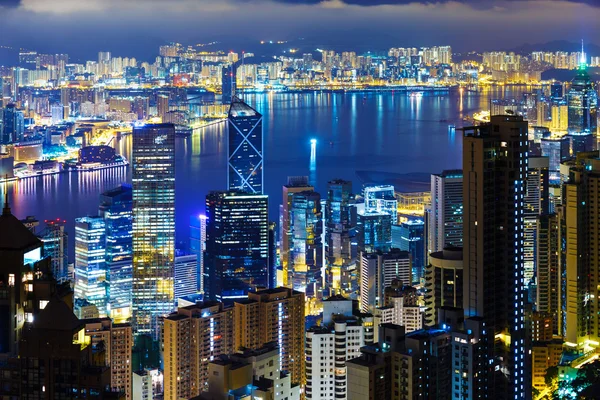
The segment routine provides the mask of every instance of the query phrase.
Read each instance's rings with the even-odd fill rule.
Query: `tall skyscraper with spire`
[[[234,97],[229,110],[228,121],[229,130],[228,135],[228,189],[242,191],[251,194],[263,194],[263,142],[262,115],[238,97]]]
[[[572,81],[571,87],[567,95],[568,105],[568,132],[571,138],[573,152],[597,150],[597,123],[598,95],[587,71],[586,55],[585,55],[582,41],[582,48],[580,64],[576,76]]]

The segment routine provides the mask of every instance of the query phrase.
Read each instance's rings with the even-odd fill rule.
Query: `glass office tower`
[[[262,115],[240,99],[234,96],[230,109],[228,119],[228,190],[237,190],[253,194],[263,194],[263,146]]]
[[[133,218],[132,205],[132,186],[124,184],[116,188],[105,192],[100,195],[99,215],[104,219],[106,243],[106,261],[107,279],[109,287],[110,317],[117,322],[124,322],[131,317],[132,297],[132,222]]]
[[[169,314],[174,308],[173,270],[174,264],[175,235],[175,129],[173,124],[156,124],[134,127],[133,134],[132,167],[133,196],[133,277],[132,320],[134,329],[137,334],[151,335],[156,341],[160,335],[159,317]]]
[[[391,215],[391,220],[392,224],[397,224],[397,214],[398,202],[395,196],[395,190],[393,185],[369,185],[364,188],[365,210],[367,212],[377,212]]]
[[[407,251],[411,254],[413,282],[419,282],[423,275],[425,263],[425,248],[424,225],[424,221],[419,219],[414,220],[409,220],[399,225],[392,228],[392,248],[399,248],[400,250]]]
[[[321,269],[323,265],[322,238],[322,223],[321,200],[319,193],[312,191],[305,191],[297,193],[293,193],[291,203],[291,237],[289,275],[288,283],[290,282],[294,290],[305,292],[308,297],[319,297],[322,286],[322,280]]]
[[[344,180],[336,180],[328,182],[328,189],[325,220],[325,240],[326,284],[324,297],[336,294],[342,294],[357,299],[359,288],[358,284],[359,278],[357,264],[357,210],[354,198],[351,194],[352,190],[352,183]]]
[[[575,150],[579,141],[588,143],[593,148],[586,148],[586,145],[581,145],[581,151],[591,151],[597,149],[597,119],[598,97],[596,90],[588,74],[585,56],[583,54],[576,76],[573,80],[567,96],[568,106],[568,132],[574,142],[572,146]],[[591,135],[590,141],[578,137]]]
[[[62,283],[72,279],[68,270],[68,235],[65,229],[66,221],[58,219],[54,220],[45,220],[45,228],[39,236],[40,239],[43,243],[43,253],[45,257],[50,257],[53,275],[57,282]]]
[[[95,216],[93,217],[84,217],[75,219],[75,298],[84,299],[88,301],[97,307],[100,317],[106,317],[110,312],[110,307],[108,301],[108,290],[107,275],[105,259],[105,224],[102,217]]]
[[[269,287],[269,233],[268,210],[268,195],[253,195],[237,191],[228,192],[210,192],[206,198],[206,249],[204,255],[204,266],[206,278],[204,283],[205,297],[211,300],[216,300],[226,302],[232,302],[236,299],[245,298],[249,291]]]
[[[190,216],[190,238],[189,250],[191,254],[196,254],[198,262],[198,270],[196,274],[198,278],[197,287],[200,293],[204,293],[204,278],[203,255],[205,249],[206,237],[206,221],[207,219],[205,215],[201,214],[202,215],[194,215]]]

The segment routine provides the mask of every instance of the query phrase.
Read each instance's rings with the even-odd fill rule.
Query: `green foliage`
[[[557,366],[554,366],[550,367],[546,370],[545,381],[546,386],[551,387],[555,382],[558,376],[558,368]]]

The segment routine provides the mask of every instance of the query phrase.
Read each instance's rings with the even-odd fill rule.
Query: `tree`
[[[556,366],[551,366],[553,367],[549,367],[546,371],[545,379],[545,383],[547,387],[552,387],[555,383],[555,381],[558,377],[558,367]]]
[[[577,371],[577,376],[572,382],[572,386],[575,391],[579,393],[589,386],[594,385],[600,384],[600,359],[595,361],[584,365]]]

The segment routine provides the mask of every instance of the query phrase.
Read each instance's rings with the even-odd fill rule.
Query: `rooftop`
[[[261,116],[261,114],[251,107],[241,99],[235,95],[230,106],[229,115],[230,118],[242,117],[246,117]]]
[[[0,251],[4,250],[13,251],[18,250],[26,252],[42,246],[42,242],[18,219],[12,214],[6,197],[5,204],[2,214],[0,216]]]
[[[77,329],[83,327],[83,322],[78,319],[73,312],[65,302],[55,297],[54,296],[42,311],[32,325],[37,329],[46,330],[57,330],[74,332]]]

